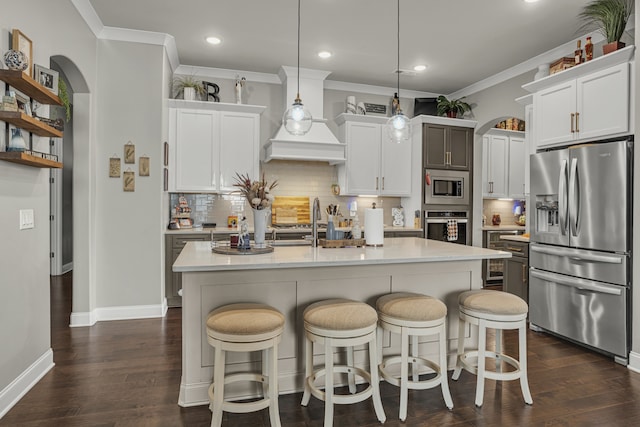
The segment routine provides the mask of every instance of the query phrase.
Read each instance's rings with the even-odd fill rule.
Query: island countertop
[[[223,255],[212,252],[210,242],[188,242],[173,266],[173,272],[220,271],[227,271],[257,269],[267,269],[366,265],[461,261],[501,258],[510,258],[511,253],[420,238],[385,238],[383,247],[337,248],[328,248],[304,246],[278,247],[271,253],[256,255]]]

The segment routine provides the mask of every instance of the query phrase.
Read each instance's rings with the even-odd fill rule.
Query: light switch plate
[[[27,209],[23,210],[20,210],[20,230],[29,229],[35,228],[34,227],[34,210],[32,209]]]

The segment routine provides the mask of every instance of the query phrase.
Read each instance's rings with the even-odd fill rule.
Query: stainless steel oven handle
[[[429,223],[436,224],[444,224],[448,223],[448,220],[446,219],[426,219],[427,224],[431,224]],[[466,224],[468,221],[467,219],[456,219],[457,222],[460,223]]]
[[[557,274],[539,271],[532,269],[530,272],[530,276],[551,282],[584,290],[613,295],[621,295],[623,288],[621,287],[606,286],[590,280],[578,278],[572,278]]]
[[[621,264],[623,260],[621,256],[597,254],[579,254],[571,253],[571,251],[566,249],[560,249],[535,246],[531,245],[530,251],[537,252],[543,254],[558,256],[565,256],[577,261],[588,261],[605,263],[616,264]]]

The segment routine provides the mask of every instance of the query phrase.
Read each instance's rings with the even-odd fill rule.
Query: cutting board
[[[272,205],[272,224],[293,224],[297,223],[306,224],[310,224],[310,214],[309,197],[287,196],[276,196]]]

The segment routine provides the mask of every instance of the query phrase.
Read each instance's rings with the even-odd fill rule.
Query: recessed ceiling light
[[[223,40],[218,37],[210,36],[212,37],[207,37],[206,40],[209,43],[215,45],[221,44],[222,41]]]
[[[528,3],[533,3],[539,1],[537,0],[523,0]]]
[[[412,68],[416,71],[423,71],[428,67],[425,65],[417,65]]]
[[[320,58],[326,59],[332,57],[333,55],[331,52],[327,51],[321,51],[317,53]]]

